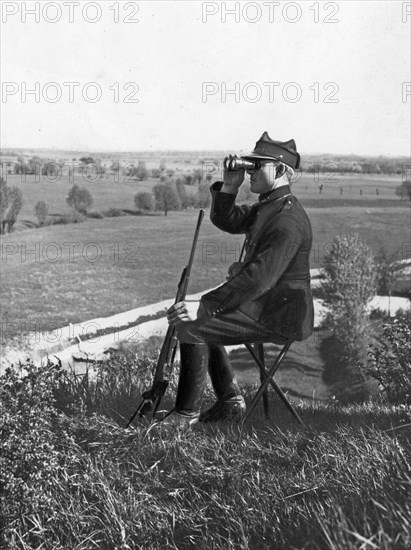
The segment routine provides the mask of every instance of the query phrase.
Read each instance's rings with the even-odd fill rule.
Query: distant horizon
[[[151,154],[182,153],[219,153],[234,152],[234,149],[209,149],[205,148],[201,149],[155,149],[157,150],[149,149],[122,150],[98,149],[68,149],[60,148],[38,147],[8,147],[0,147],[0,152],[7,151],[17,151],[22,152],[26,151],[64,153],[85,153],[90,154],[94,153],[113,154]],[[406,159],[411,158],[411,150],[410,155],[398,154],[378,154],[372,155],[365,153],[348,153],[326,152],[300,152],[301,157],[308,156],[336,156],[343,157],[392,158],[402,158]]]

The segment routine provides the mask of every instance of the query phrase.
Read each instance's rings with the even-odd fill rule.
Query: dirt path
[[[38,364],[52,356],[58,357],[65,366],[73,363],[73,357],[82,357],[97,360],[105,357],[104,352],[110,348],[116,347],[120,342],[141,342],[154,335],[164,335],[167,329],[166,310],[173,304],[173,298],[131,310],[108,317],[89,320],[80,323],[59,328],[49,333],[29,334],[22,345],[17,349],[3,347],[0,368],[1,373],[5,367],[20,362],[25,362],[28,357]],[[411,301],[405,298],[377,296],[371,302],[370,309],[379,308],[387,312],[389,308],[392,316],[399,309],[408,309]],[[314,300],[315,317],[314,326],[318,328],[325,314],[325,309],[321,300]],[[187,300],[197,300],[211,288],[200,293],[189,295]],[[318,283],[318,270],[312,270],[313,284],[314,288]],[[134,323],[142,321],[135,326],[128,327],[128,323]],[[110,332],[105,334],[100,331]]]

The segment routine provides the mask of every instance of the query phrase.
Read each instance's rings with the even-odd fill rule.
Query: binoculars
[[[258,170],[261,166],[261,162],[258,160],[251,160],[235,157],[226,157],[224,160],[224,167],[229,171],[237,171],[241,169],[250,170]]]

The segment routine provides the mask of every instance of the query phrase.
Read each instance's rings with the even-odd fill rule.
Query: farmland
[[[98,181],[90,181],[77,173],[71,177],[64,175],[55,182],[49,181],[43,177],[37,178],[33,175],[7,175],[7,182],[9,186],[16,186],[22,190],[24,202],[16,229],[25,228],[21,221],[37,222],[34,213],[34,206],[39,199],[48,203],[50,213],[68,213],[70,209],[66,202],[69,189],[75,184],[86,187],[91,193],[94,199],[92,210],[101,211],[110,208],[134,208],[134,195],[140,191],[150,191],[158,180],[151,178],[143,182],[137,182],[129,177],[121,174],[117,177],[113,174],[104,174]],[[400,176],[375,175],[356,175],[304,174],[293,183],[293,190],[304,205],[321,207],[361,205],[372,207],[385,206],[399,207],[408,206],[406,201],[401,201],[395,194],[395,189],[401,182]],[[194,192],[194,186],[186,186],[187,192]],[[181,168],[174,168],[177,177],[180,172]],[[321,193],[318,192],[320,183],[324,186]],[[218,173],[213,181],[219,178]]]
[[[195,209],[178,212],[172,212],[166,217],[160,215],[134,216],[90,220],[80,223],[21,230],[2,237],[2,288],[3,322],[14,323],[17,333],[24,326],[46,325],[49,329],[86,319],[108,315],[168,298],[174,294],[180,273],[186,262],[197,215]],[[366,207],[309,208],[308,212],[313,226],[314,242],[311,259],[311,268],[321,267],[324,251],[335,235],[352,230],[357,230],[375,251],[383,244],[390,253],[398,252],[401,257],[409,252],[409,233],[410,211],[405,207]],[[225,279],[228,266],[237,258],[243,237],[224,234],[214,227],[206,216],[201,232],[189,292],[198,292],[218,284]],[[10,324],[7,333],[11,335],[14,331]]]

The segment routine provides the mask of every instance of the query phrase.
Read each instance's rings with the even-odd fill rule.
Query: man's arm
[[[233,234],[238,234],[245,233],[247,229],[251,224],[255,213],[255,207],[247,205],[236,205],[235,200],[237,193],[227,192],[222,190],[227,186],[222,182],[216,182],[211,186],[212,200],[212,204],[210,214],[210,219],[215,226],[224,231]]]
[[[241,233],[245,233],[251,221],[250,215],[252,211],[252,207],[246,205],[242,206],[236,206],[235,201],[238,191],[244,180],[245,170],[228,171],[224,162],[224,171],[223,182],[216,182],[211,186],[212,200],[212,204],[210,218],[213,224],[220,229],[226,232],[234,234]]]

